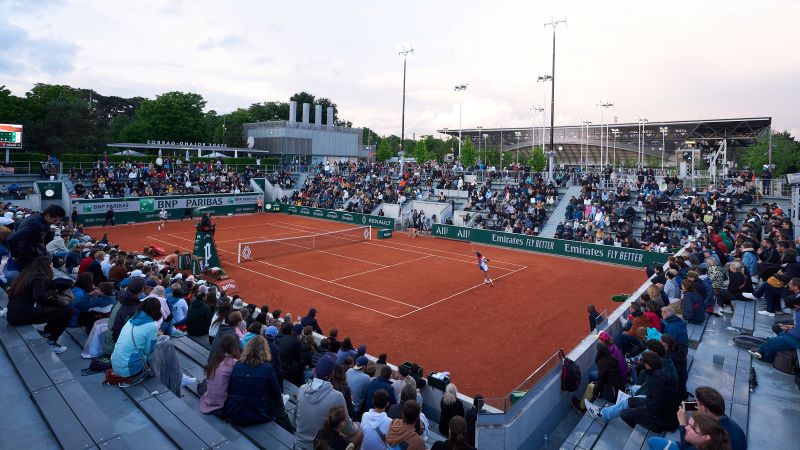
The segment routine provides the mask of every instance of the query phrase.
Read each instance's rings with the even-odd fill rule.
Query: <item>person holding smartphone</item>
[[[695,391],[695,402],[682,402],[676,415],[680,426],[681,442],[675,442],[659,437],[651,437],[648,441],[649,449],[682,449],[729,448],[733,450],[747,450],[747,438],[741,427],[732,419],[725,414],[725,400],[717,390],[707,386],[700,386]],[[697,416],[704,416],[713,420],[726,432],[730,447],[720,447],[720,439],[710,435],[697,432]],[[690,426],[694,417],[694,427]]]

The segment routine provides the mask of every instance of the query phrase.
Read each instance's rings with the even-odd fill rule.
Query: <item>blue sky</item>
[[[800,60],[795,52],[800,36],[796,22],[800,14],[800,1],[778,0],[756,3],[737,0],[651,2],[633,1],[398,1],[298,2],[234,1],[147,1],[0,0],[0,44],[6,56],[0,60],[0,82],[21,96],[37,81],[92,88],[105,95],[152,97],[171,90],[200,92],[210,108],[222,113],[263,100],[284,100],[302,89],[338,102],[341,117],[384,134],[399,134],[402,84],[402,59],[397,56],[398,45],[409,44],[416,50],[407,67],[406,135],[432,134],[437,128],[459,128],[459,101],[462,100],[462,127],[531,126],[530,106],[543,104],[549,88],[535,78],[550,71],[552,32],[542,25],[553,16],[567,19],[567,26],[558,28],[556,72],[556,124],[577,124],[581,118],[600,123],[599,101],[606,99],[616,103],[610,115],[622,123],[643,115],[653,121],[772,116],[774,127],[800,136]],[[452,90],[455,84],[469,84],[462,96]]]

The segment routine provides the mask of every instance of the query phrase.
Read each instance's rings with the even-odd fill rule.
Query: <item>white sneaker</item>
[[[67,347],[63,346],[62,346],[55,341],[49,341],[48,339],[48,343],[52,352],[55,354],[59,354],[63,353],[67,351]]]
[[[601,408],[591,403],[587,401],[585,401],[585,405],[587,409],[587,412],[595,419],[601,421],[605,421],[602,417]]]
[[[725,314],[733,314],[733,310],[731,306],[726,306],[724,307],[719,311]]]
[[[0,317],[6,317],[7,313],[7,308],[4,308],[0,309]]]
[[[761,358],[762,360],[762,356],[758,351],[751,349],[747,351],[755,358],[760,360]]]
[[[741,295],[745,298],[753,300],[758,300],[758,296],[757,298],[753,293],[744,293]]]
[[[753,276],[752,275],[751,280],[754,283],[758,283],[760,282],[760,278],[757,276]]]
[[[774,317],[775,315],[775,313],[766,311],[767,310],[761,310],[763,311],[758,311],[758,314],[766,316]]]
[[[793,310],[790,308],[783,308],[782,311],[783,313],[788,314],[792,314]]]
[[[181,387],[184,387],[189,386],[196,383],[197,379],[193,377],[191,377],[185,374],[182,374]]]

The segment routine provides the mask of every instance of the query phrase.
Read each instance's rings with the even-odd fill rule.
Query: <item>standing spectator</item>
[[[78,224],[78,211],[77,209],[74,205],[73,207],[70,214],[70,225],[75,228]]]
[[[220,339],[220,346],[219,351],[207,366],[205,371],[207,388],[205,393],[201,396],[199,409],[202,413],[207,414],[211,413],[217,415],[221,415],[223,407],[228,397],[228,390],[231,373],[241,354],[238,340],[231,334]]]
[[[222,415],[224,419],[236,425],[245,426],[268,422],[275,420],[282,426],[292,428],[287,424],[283,400],[274,369],[270,363],[271,357],[267,343],[263,336],[258,336],[250,340],[242,353],[240,361],[236,363],[231,373],[228,389],[229,396],[225,402]]]
[[[46,238],[51,226],[56,224],[64,218],[65,212],[61,206],[55,205],[51,205],[40,213],[37,212],[26,218],[17,226],[16,231],[9,236],[7,243],[16,270],[22,271],[34,258],[48,254],[46,250]]]
[[[50,285],[53,280],[53,275],[49,256],[39,256],[34,258],[12,283],[8,291],[8,303],[7,320],[12,325],[24,325],[45,323],[44,332],[47,336],[47,341],[53,353],[62,353],[68,349],[57,342],[72,317],[72,310],[69,306],[56,303],[52,298],[53,293],[50,289]]]
[[[596,310],[595,305],[589,304],[587,307],[588,311],[589,329],[590,334],[597,326],[597,321],[600,315]]]
[[[440,410],[441,412],[439,426],[439,431],[442,436],[448,436],[450,419],[456,416],[464,417],[465,413],[463,403],[458,398],[458,392],[454,383],[451,383],[446,386],[444,395],[440,402]]]
[[[106,211],[103,226],[104,227],[109,224],[113,227],[115,224],[114,220],[115,214],[115,213],[112,207],[108,207],[110,208]]]
[[[301,386],[303,382],[302,351],[302,347],[300,342],[296,336],[292,333],[293,327],[291,322],[284,322],[281,327],[280,332],[276,339],[276,343],[278,347],[281,361],[281,366],[284,378],[297,386]]]
[[[471,409],[466,412],[465,418],[467,429],[466,427],[467,444],[474,446],[475,444],[475,435],[477,419],[477,416],[483,412],[484,400],[483,396],[481,394],[477,394],[473,399],[473,405]]]
[[[320,334],[324,334],[318,323],[316,317],[318,311],[314,308],[310,308],[308,313],[305,317],[301,318],[301,322],[300,322],[303,327],[310,326],[312,327],[313,331]]]
[[[362,450],[386,450],[386,445],[385,440],[391,420],[386,413],[386,408],[389,394],[382,389],[375,392],[372,400],[374,407],[364,414],[362,418],[362,430],[364,434],[364,440],[362,446]]]
[[[368,363],[368,358],[365,356],[359,356],[356,360],[354,366],[346,371],[346,375],[347,383],[352,393],[353,405],[356,411],[361,411],[361,403],[363,398],[365,387],[370,380],[370,376],[363,372]]]

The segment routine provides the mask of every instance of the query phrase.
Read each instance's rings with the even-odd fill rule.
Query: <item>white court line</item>
[[[468,261],[463,259],[455,258],[401,248],[396,246],[396,245],[418,249],[419,247],[415,245],[405,244],[398,242],[393,242],[393,245],[379,244],[375,242],[368,242],[368,244],[389,248],[396,250],[411,252],[427,255],[432,255],[440,258],[449,259],[453,261],[458,261],[463,263],[474,264],[475,262],[472,258]],[[526,265],[503,261],[492,258],[492,266],[499,268],[497,265],[498,263],[517,267],[527,267]],[[464,254],[450,251],[448,250],[441,250],[433,248],[425,249],[433,252],[448,253],[454,255],[460,256],[464,259]],[[306,228],[315,231],[329,231],[324,228],[320,228],[296,224],[294,227]],[[272,223],[269,223],[265,225],[268,225],[281,228],[294,229],[286,224],[280,225]],[[468,243],[470,241],[455,241]],[[313,219],[313,217],[308,217],[309,219]],[[513,269],[504,269],[508,271]]]
[[[399,318],[397,316],[347,300],[304,286],[276,277],[253,270],[244,267],[234,263],[226,263],[246,271],[254,273],[258,275],[302,289],[342,302],[368,310],[387,316],[394,319]],[[190,248],[182,246],[149,236],[147,238],[170,245],[174,245],[184,249],[191,250]],[[180,239],[184,239],[173,235],[169,235]]]
[[[347,289],[365,294],[392,302],[404,305],[413,308],[418,308],[418,306],[409,304],[404,302],[359,289],[314,276],[309,274],[259,260],[254,261],[254,262],[273,267],[317,280],[323,282],[335,285]],[[195,240],[192,240],[169,234],[168,236],[187,241],[192,242]],[[235,255],[237,253],[226,250],[218,249],[219,251]],[[333,254],[336,256],[341,256],[339,255]]]
[[[462,258],[456,258],[434,254],[427,252],[396,247],[392,245],[379,244],[379,243],[369,241],[365,244],[387,248],[399,251],[407,252],[438,257],[441,258],[468,264],[475,264],[474,259],[466,260]],[[518,267],[528,267],[514,263],[509,263],[493,259],[491,261],[492,267],[503,270],[513,270],[500,267],[495,263],[509,264]],[[305,228],[316,231],[325,230],[325,229],[306,226],[297,224],[293,227],[298,227]],[[289,226],[274,224],[271,223],[267,225],[283,228],[293,228]]]
[[[362,272],[333,279],[332,281],[338,281],[340,280],[358,276],[384,269],[393,267],[405,264],[427,258],[436,256],[434,255],[428,255],[417,258],[396,263],[396,264],[389,265],[382,267]]]
[[[420,307],[417,309],[409,312],[398,317],[400,319],[433,306],[454,297],[467,292],[487,285],[481,283],[446,297],[422,307]],[[518,272],[527,268],[527,266],[507,273],[494,278],[495,281]],[[491,287],[488,289],[492,289]]]

